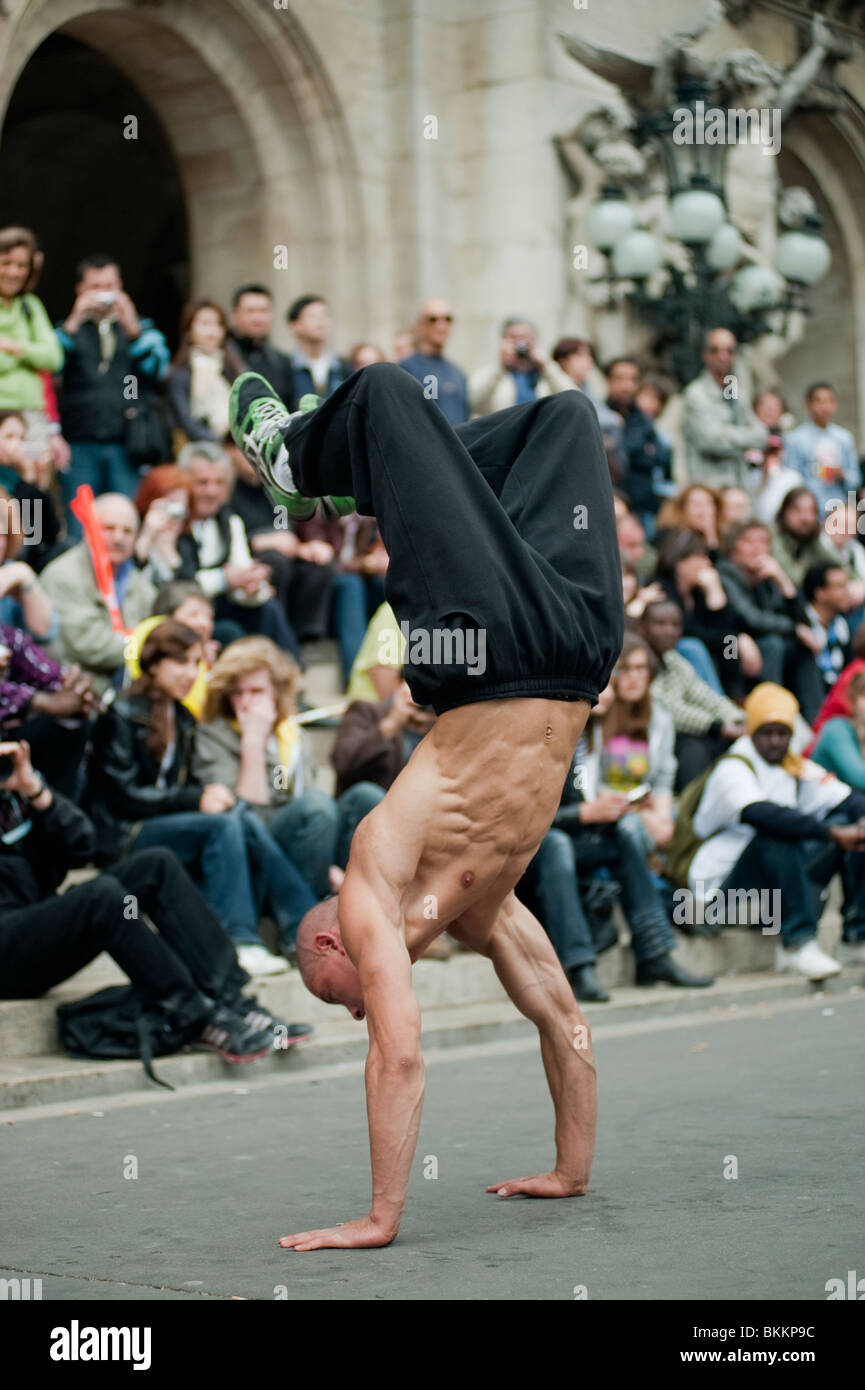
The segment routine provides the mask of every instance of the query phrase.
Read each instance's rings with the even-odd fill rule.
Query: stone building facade
[[[423,296],[446,293],[457,311],[452,355],[470,368],[491,356],[498,321],[509,312],[534,316],[546,344],[562,331],[592,331],[612,347],[632,342],[634,330],[621,311],[599,321],[572,266],[574,188],[554,143],[612,88],[567,55],[558,35],[578,32],[592,43],[638,55],[656,50],[660,35],[693,14],[698,0],[405,0],[2,0],[0,7],[0,221],[34,225],[47,254],[42,290],[51,311],[65,311],[75,259],[98,246],[117,254],[144,309],[172,316],[188,292],[226,300],[235,284],[252,279],[269,283],[282,310],[296,294],[314,289],[331,300],[342,346],[363,336],[388,347],[394,329],[406,325]],[[816,372],[838,379],[845,419],[865,437],[865,46],[834,71],[844,98],[834,110],[802,110],[790,124],[778,162],[782,183],[803,183],[816,197],[834,255],[831,275],[819,288],[805,338],[778,365],[795,392]],[[724,19],[700,43],[707,54],[749,46],[786,65],[801,51],[811,5],[789,0],[726,4]],[[861,4],[826,0],[835,21],[854,39],[864,37]],[[753,180],[739,177],[742,199],[754,196]]]

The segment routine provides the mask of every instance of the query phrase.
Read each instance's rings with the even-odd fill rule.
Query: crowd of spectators
[[[266,1015],[242,1002],[246,982],[289,969],[300,917],[341,885],[355,827],[382,797],[435,717],[414,704],[401,672],[403,638],[383,595],[388,559],[372,518],[353,515],[286,524],[228,434],[230,385],[244,369],[265,374],[290,410],[310,391],[323,398],[386,352],[368,341],[336,353],[330,309],[321,295],[301,294],[287,312],[292,351],[273,345],[274,299],[264,283],[239,285],[228,307],[202,297],[185,306],[173,356],[161,327],[139,313],[111,256],[90,254],[77,267],[69,315],[53,327],[35,291],[42,257],[32,233],[16,227],[0,230],[0,724],[0,886],[10,910],[0,925],[0,975],[11,998],[42,992],[105,948],[131,975],[225,1055],[257,1055]],[[737,341],[724,327],[706,335],[703,372],[684,391],[625,354],[600,366],[588,340],[564,336],[546,352],[531,321],[513,315],[502,323],[495,359],[467,373],[446,354],[455,315],[445,299],[428,299],[389,352],[451,423],[567,390],[583,390],[595,409],[613,483],[627,628],[622,655],[578,745],[556,818],[518,890],[539,914],[579,999],[608,999],[595,970],[598,955],[619,940],[610,906],[618,900],[631,937],[639,983],[708,987],[677,960],[670,861],[683,828],[727,848],[702,881],[779,886],[801,840],[805,867],[795,880],[817,896],[782,927],[782,964],[819,979],[840,967],[815,944],[820,897],[830,859],[846,885],[845,938],[855,957],[865,953],[865,896],[849,862],[865,845],[857,789],[865,789],[865,556],[858,522],[861,475],[852,433],[835,423],[838,395],[827,381],[809,386],[798,426],[777,389],[750,400],[737,373]],[[347,704],[333,742],[334,795],[320,788],[301,699],[307,642],[335,638]],[[149,899],[159,947],[111,917],[123,890],[136,882]],[[91,887],[56,896],[66,869],[87,862],[98,871]],[[36,967],[22,935],[37,923],[54,958]],[[169,898],[187,905],[198,968]],[[677,814],[698,782],[702,798],[687,816]],[[61,947],[73,902],[80,923]]]

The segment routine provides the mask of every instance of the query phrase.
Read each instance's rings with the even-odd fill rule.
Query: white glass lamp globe
[[[608,194],[589,208],[586,219],[586,232],[591,242],[602,251],[609,251],[619,240],[633,229],[635,222],[635,214],[623,196],[612,196]]]
[[[741,258],[743,247],[743,240],[737,228],[731,222],[723,222],[709,241],[706,251],[706,258],[710,266],[715,270],[722,271],[733,269]]]
[[[746,313],[759,309],[767,309],[779,304],[783,293],[783,283],[778,275],[767,267],[752,264],[744,267],[736,273],[731,284],[730,297],[736,308],[741,312]]]
[[[719,196],[709,189],[692,187],[676,194],[670,205],[671,228],[674,238],[687,245],[707,244],[725,220],[724,206]]]
[[[618,241],[612,251],[613,272],[620,278],[639,280],[649,277],[657,271],[663,263],[663,251],[660,241],[650,232],[636,228]]]
[[[826,275],[831,264],[831,250],[823,238],[817,234],[790,229],[780,237],[776,246],[775,267],[786,280],[809,286],[814,285]]]

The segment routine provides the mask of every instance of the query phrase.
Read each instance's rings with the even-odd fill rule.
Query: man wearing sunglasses
[[[416,351],[400,362],[401,367],[418,380],[424,388],[427,399],[434,399],[450,425],[456,426],[465,422],[469,415],[468,393],[466,377],[459,367],[444,357],[444,352],[453,324],[453,314],[444,299],[431,299],[421,306],[415,328]]]

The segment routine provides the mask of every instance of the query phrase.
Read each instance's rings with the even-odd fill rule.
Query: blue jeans
[[[257,928],[261,910],[268,907],[278,925],[283,945],[292,945],[301,916],[317,902],[308,882],[275,843],[255,813],[242,802],[223,814],[213,815],[197,812],[185,812],[152,818],[142,823],[131,853],[155,846],[169,847],[197,881],[206,900],[236,945],[263,944]]]
[[[70,539],[79,540],[82,535],[80,524],[68,508],[80,484],[90,484],[95,496],[108,492],[117,492],[133,497],[140,482],[140,472],[131,462],[124,446],[118,443],[88,443],[74,442],[70,444],[71,456],[68,471],[59,473],[67,514],[67,529]]]
[[[384,600],[383,581],[377,576],[364,576],[351,572],[339,572],[334,575],[332,593],[332,625],[339,648],[343,679],[347,683],[354,662],[366,631],[370,615]]]
[[[692,638],[683,638],[677,643],[676,650],[694,667],[701,679],[711,687],[717,694],[722,695],[723,691],[720,680],[708,649],[700,639]]]
[[[638,814],[632,812],[624,815],[618,823],[581,828],[574,836],[575,859],[580,871],[605,865],[609,867],[611,876],[620,886],[622,909],[631,932],[633,952],[638,961],[652,960],[673,950],[676,944],[676,938],[657,886],[648,865],[650,845],[648,834]]]
[[[578,887],[574,842],[564,829],[552,828],[547,832],[526,872],[530,888],[535,896],[543,925],[564,971],[595,962],[596,953],[590,927],[582,906]]]
[[[284,853],[302,872],[319,900],[327,897],[331,891],[328,872],[331,865],[336,864],[344,868],[347,863],[351,839],[357,824],[384,796],[383,788],[371,783],[359,783],[346,791],[338,800],[313,787],[279,809],[268,823],[270,834]]]

